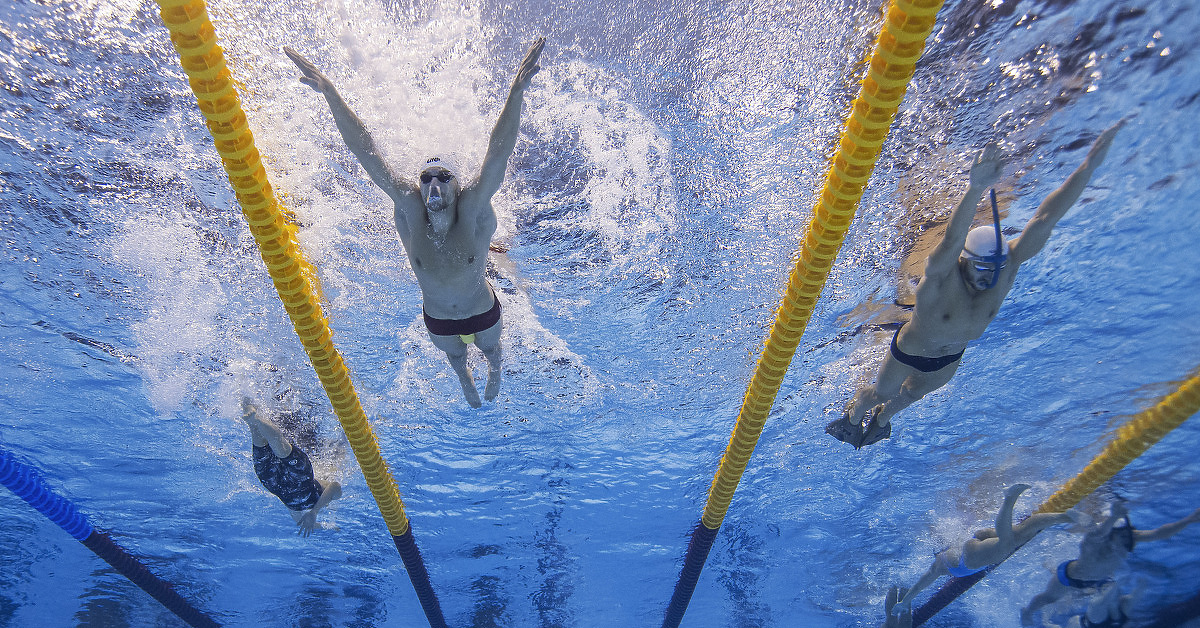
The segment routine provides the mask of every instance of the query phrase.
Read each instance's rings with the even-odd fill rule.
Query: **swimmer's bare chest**
[[[998,287],[992,290],[972,294],[957,277],[950,277],[936,286],[922,285],[918,292],[910,329],[906,329],[905,338],[908,348],[921,349],[927,355],[942,355],[961,351],[967,343],[980,337],[997,314],[1008,290]],[[960,285],[953,284],[956,279]]]

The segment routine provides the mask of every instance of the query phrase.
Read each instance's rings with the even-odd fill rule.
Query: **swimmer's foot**
[[[849,413],[847,412],[842,417],[831,422],[827,426],[825,432],[838,440],[850,444],[856,449],[862,446],[863,433],[861,425],[857,425],[851,422]]]
[[[500,382],[501,376],[500,369],[489,369],[487,382],[485,387],[484,398],[488,401],[494,400],[498,394],[500,387]]]
[[[480,408],[482,405],[478,392],[475,387],[473,380],[468,373],[465,377],[460,375],[460,383],[462,387],[466,401],[473,408]]]
[[[1011,486],[1006,490],[1006,498],[1014,499],[1022,493],[1032,487],[1027,484],[1022,484],[1018,483]]]
[[[878,422],[878,416],[884,406],[880,405],[872,410],[868,419],[864,426],[862,440],[860,446],[867,446],[878,442],[884,439],[890,438],[892,431],[890,420],[886,425],[880,426]]]

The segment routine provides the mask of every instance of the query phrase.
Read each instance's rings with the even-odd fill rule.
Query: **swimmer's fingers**
[[[973,163],[970,172],[972,184],[982,187],[988,187],[999,178],[1003,168],[1003,163],[998,146],[989,143],[979,153]]]
[[[546,41],[544,37],[540,37],[533,42],[524,60],[522,65],[535,65],[540,57],[545,45]]]
[[[1128,119],[1123,119],[1101,133],[1094,143],[1089,151],[1088,158],[1090,160],[1102,161],[1105,157],[1118,131],[1127,123]]]
[[[306,538],[310,536],[315,526],[315,513],[308,511],[297,521],[298,530],[298,534]]]
[[[295,50],[285,46],[284,52],[295,64],[304,76],[300,77],[300,82],[312,88],[317,91],[323,91],[325,87],[329,84],[328,79],[318,70],[314,64],[309,61]]]
[[[545,44],[545,38],[539,37],[531,46],[519,69],[515,83],[523,87],[527,87],[533,76],[541,69],[537,63],[544,48]]]

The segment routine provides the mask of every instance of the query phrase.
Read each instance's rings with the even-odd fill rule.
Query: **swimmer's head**
[[[1110,539],[1118,542],[1128,551],[1132,551],[1135,543],[1134,530],[1130,522],[1128,515],[1122,518],[1123,525],[1117,526],[1112,526],[1110,534]]]
[[[439,212],[453,205],[461,188],[454,169],[445,161],[438,157],[433,157],[426,161],[419,177],[421,197],[428,211]]]
[[[971,287],[979,291],[988,290],[996,285],[1001,270],[1005,268],[1007,261],[1008,244],[994,226],[978,226],[969,232],[959,259],[964,278]]]

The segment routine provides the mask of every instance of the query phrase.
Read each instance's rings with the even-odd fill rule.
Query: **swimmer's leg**
[[[900,363],[889,352],[880,368],[875,381],[871,386],[859,390],[846,408],[846,421],[856,425],[861,425],[865,416],[878,406],[889,402],[894,398],[901,394],[901,388],[907,379],[915,370]]]
[[[881,371],[880,380],[883,381],[886,370],[889,378],[905,375],[897,393],[891,396],[883,403],[883,407],[874,419],[881,429],[890,425],[891,417],[927,395],[943,386],[950,381],[958,368],[958,361],[937,371],[926,373],[896,362],[889,354],[888,361]],[[894,366],[894,370],[889,369]]]
[[[433,344],[443,351],[446,355],[450,364],[460,380],[460,384],[467,402],[472,408],[479,408],[482,404],[466,359],[466,353],[467,345],[457,336],[439,336],[431,333],[430,337]]]
[[[1017,500],[1022,493],[1031,487],[1026,484],[1015,484],[1006,491],[1004,500],[995,520],[995,531],[1000,544],[1011,548],[1014,544],[1014,539],[1012,519],[1014,507]]]
[[[1021,622],[1023,626],[1034,626],[1033,616],[1035,612],[1048,605],[1056,601],[1070,590],[1059,582],[1057,575],[1051,576],[1051,578],[1045,590],[1034,597],[1026,607],[1020,613]]]
[[[503,319],[484,331],[477,333],[475,343],[483,353],[489,365],[488,375],[483,398],[491,402],[498,395],[501,379],[501,360],[502,354],[501,335]]]
[[[290,455],[292,447],[290,442],[274,423],[263,417],[259,416],[258,408],[254,405],[248,397],[243,397],[242,402],[243,413],[242,419],[248,426],[251,432],[253,446],[259,447],[269,446],[274,454],[280,458],[285,458]]]
[[[893,608],[892,612],[893,616],[911,608],[911,603],[916,594],[933,584],[939,578],[949,574],[944,564],[945,560],[940,556],[935,558],[933,563],[922,577],[909,589],[905,593]]]

